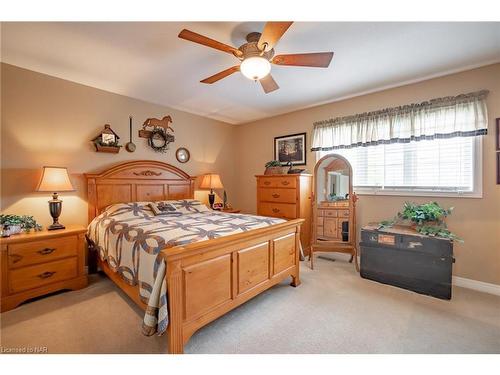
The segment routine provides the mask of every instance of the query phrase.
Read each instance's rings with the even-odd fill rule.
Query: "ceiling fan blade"
[[[240,69],[239,65],[237,65],[220,72],[201,81],[200,82],[202,83],[211,84],[216,82],[240,70]]]
[[[186,29],[184,29],[179,33],[178,37],[189,41],[210,47],[218,50],[238,56],[242,55],[241,51],[233,47],[196,33]]]
[[[265,48],[266,52],[267,51],[271,50],[277,43],[283,35],[292,24],[294,22],[267,22],[264,27],[263,31],[258,42],[258,48],[262,50]]]
[[[268,74],[268,75],[261,79],[260,78],[260,82],[264,91],[266,94],[276,90],[280,88],[279,87],[278,85],[270,74]]]
[[[328,67],[333,57],[334,53],[332,52],[327,52],[323,53],[316,53],[296,54],[278,55],[273,58],[272,61],[273,64],[282,65],[296,66],[315,67]]]

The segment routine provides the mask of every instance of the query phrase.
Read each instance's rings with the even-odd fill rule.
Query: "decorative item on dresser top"
[[[65,229],[54,231],[45,230],[29,233],[16,235],[0,239],[1,253],[1,312],[11,310],[26,300],[59,290],[66,289],[76,290],[85,287],[87,283],[87,277],[84,270],[85,248],[85,236],[86,228],[82,226],[70,226]]]
[[[215,195],[213,190],[216,189],[222,189],[223,187],[220,177],[218,174],[208,174],[204,175],[200,184],[200,189],[210,189],[209,198],[209,202],[210,208],[214,208],[213,207],[215,200]]]
[[[313,236],[310,255],[311,269],[314,265],[314,252],[338,252],[351,254],[350,263],[354,258],[356,270],[359,271],[357,256],[356,235],[356,216],[355,209],[357,198],[352,189],[352,168],[348,161],[342,156],[335,154],[329,154],[318,161],[315,167],[313,194]]]
[[[140,259],[141,272],[127,265],[117,269],[113,257],[108,258],[112,264],[108,265],[106,258],[96,258],[100,267],[145,313],[143,327],[158,329],[158,333],[167,331],[168,349],[170,353],[182,353],[185,344],[198,329],[287,278],[292,277],[292,286],[299,286],[299,256],[301,219],[286,221],[248,215],[235,215],[235,221],[230,221],[230,214],[212,211],[194,200],[194,178],[174,166],[156,161],[135,161],[121,164],[97,174],[87,174],[90,230],[89,239],[90,253],[103,255],[117,251],[123,254],[118,260],[122,264],[132,259],[132,252]],[[163,217],[156,223],[142,201],[177,200],[176,204],[188,213],[169,218]],[[117,231],[130,233],[123,237],[119,246],[111,245],[107,248],[106,241],[95,244],[103,236],[112,240],[104,231]],[[149,273],[157,275],[153,287],[141,282],[137,284],[124,281],[123,276],[140,277]],[[133,237],[128,230],[130,219],[139,222],[142,229],[140,238]],[[124,225],[111,225],[105,213],[116,213],[121,211]],[[219,238],[206,238],[207,234],[218,230]],[[121,223],[119,213],[115,217],[115,223]],[[134,241],[140,241],[141,246],[135,248]],[[151,297],[144,299],[143,290]],[[166,319],[161,320],[160,314],[166,314]],[[207,221],[213,223],[207,228]]]
[[[305,220],[301,228],[301,243],[304,251],[307,255],[309,251],[311,237],[310,232],[311,220],[312,174],[297,174],[295,175],[285,174],[279,175],[256,175],[257,185],[257,215],[283,218],[288,220],[292,219],[301,218]]]
[[[66,167],[43,167],[42,177],[36,190],[39,192],[53,192],[53,199],[48,202],[50,213],[53,219],[53,224],[48,227],[48,230],[64,229],[65,227],[57,221],[62,211],[62,200],[58,199],[58,192],[66,192],[75,191],[72,185]]]

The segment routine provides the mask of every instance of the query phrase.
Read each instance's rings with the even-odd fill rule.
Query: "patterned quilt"
[[[206,206],[195,200],[166,201],[165,203],[175,206],[175,212],[155,216],[149,202],[140,202],[111,205],[92,221],[88,228],[88,236],[93,242],[102,260],[106,260],[111,269],[119,274],[125,282],[131,285],[138,285],[140,299],[148,305],[143,321],[142,330],[145,335],[163,334],[168,326],[167,289],[165,280],[166,268],[165,262],[158,255],[162,249],[239,233],[280,223],[286,221],[281,219],[241,214],[232,214],[209,210]]]

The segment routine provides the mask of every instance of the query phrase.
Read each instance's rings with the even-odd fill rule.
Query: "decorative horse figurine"
[[[163,128],[166,132],[169,130],[174,131],[169,125],[169,123],[172,123],[172,118],[168,115],[164,116],[161,120],[156,118],[148,118],[143,124],[142,128],[146,131],[146,127],[159,127]]]

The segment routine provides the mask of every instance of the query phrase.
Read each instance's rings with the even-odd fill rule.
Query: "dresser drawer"
[[[279,203],[260,202],[259,207],[258,214],[263,216],[278,217],[278,218],[293,219],[297,218],[297,207],[295,204]]]
[[[279,177],[261,177],[258,179],[259,183],[259,187],[267,187],[296,188],[296,178],[292,176],[288,177],[289,176],[281,176]]]
[[[35,288],[55,282],[75,278],[77,275],[77,257],[73,257],[71,258],[63,259],[37,265],[25,267],[9,271],[9,288],[11,293],[14,293]]]
[[[272,188],[260,188],[259,191],[259,197],[261,201],[273,202],[290,203],[295,203],[297,199],[296,194],[296,189]]]
[[[46,262],[70,256],[77,256],[77,236],[68,236],[52,239],[42,240],[10,245],[8,247],[8,263],[10,268],[16,268],[39,263]]]

